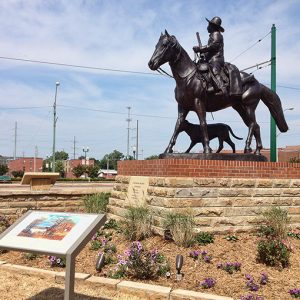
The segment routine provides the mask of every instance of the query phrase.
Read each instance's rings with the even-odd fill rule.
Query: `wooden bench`
[[[25,172],[23,176],[21,183],[23,185],[30,184],[31,191],[32,190],[49,190],[54,184],[59,177],[60,173],[44,172]]]

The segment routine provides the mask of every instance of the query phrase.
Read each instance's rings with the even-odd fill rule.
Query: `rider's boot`
[[[219,91],[217,92],[216,93],[217,96],[223,96],[225,98],[229,97],[228,96],[227,90],[222,79],[220,75],[215,75],[218,86]]]

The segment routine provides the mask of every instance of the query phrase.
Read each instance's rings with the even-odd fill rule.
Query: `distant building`
[[[278,162],[289,162],[289,160],[293,158],[300,159],[300,145],[295,145],[297,146],[287,146],[284,148],[278,148]],[[268,161],[270,161],[270,149],[266,148],[268,149],[263,149],[261,150],[261,154],[267,157]],[[223,153],[232,153],[232,151],[230,150],[224,150],[220,152]],[[237,150],[236,153],[243,153],[243,150]]]
[[[42,172],[43,170],[43,160],[42,158],[28,157],[21,157],[23,158],[18,158],[14,160],[15,159],[8,160],[7,164],[9,169],[9,174],[11,174],[13,170],[14,171],[34,172]]]
[[[115,178],[117,175],[117,171],[112,169],[100,169],[98,172],[98,177],[107,178]]]
[[[73,159],[64,161],[65,177],[68,178],[75,178],[75,177],[72,172],[73,168],[79,166],[77,165],[90,166],[94,166],[95,162],[94,159],[88,159],[88,157],[85,161],[85,159]]]

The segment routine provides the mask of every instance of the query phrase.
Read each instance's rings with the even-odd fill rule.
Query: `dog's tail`
[[[239,140],[243,140],[243,138],[237,137],[233,132],[230,126],[228,124],[227,127],[232,136]]]

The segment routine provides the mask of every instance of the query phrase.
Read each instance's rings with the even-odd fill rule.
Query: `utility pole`
[[[55,148],[56,130],[56,125],[58,117],[57,119],[56,115],[56,106],[57,92],[58,86],[61,84],[58,82],[56,82],[55,97],[53,108],[53,143],[52,160],[52,172],[55,172]]]
[[[136,156],[136,160],[140,159],[139,158],[139,122],[137,119],[136,132],[136,154],[137,152]]]
[[[129,159],[129,147],[130,131],[130,121],[131,123],[130,113],[131,107],[129,106],[127,107],[128,111],[128,118],[125,120],[128,122],[127,133],[127,157],[125,158]]]
[[[276,29],[275,24],[273,24],[271,30],[271,90],[276,93]],[[274,119],[271,115],[270,130],[270,161],[272,162],[276,162],[277,160],[277,152],[276,131],[276,124]]]
[[[15,122],[15,128],[14,143],[14,155],[13,156],[15,161],[16,159],[16,154],[17,140],[17,122]]]
[[[76,140],[74,135],[73,148],[73,158],[75,161],[76,153]]]

